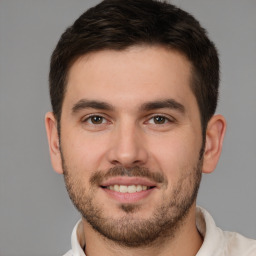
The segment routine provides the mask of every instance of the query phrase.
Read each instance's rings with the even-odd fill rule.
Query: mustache
[[[109,178],[120,176],[135,177],[142,177],[147,178],[152,181],[158,183],[162,183],[166,185],[168,184],[167,178],[161,173],[159,172],[153,172],[148,169],[149,168],[144,167],[136,166],[129,168],[128,168],[121,166],[116,166],[112,168],[111,168],[105,173],[101,171],[98,171],[93,174],[90,179],[90,183],[93,185],[99,185],[105,180]]]

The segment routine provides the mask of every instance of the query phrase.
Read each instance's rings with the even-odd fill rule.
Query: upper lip
[[[157,185],[158,184],[146,178],[140,177],[130,177],[124,176],[126,177],[121,176],[123,177],[115,177],[109,178],[105,181],[103,181],[100,185],[100,186],[105,187],[116,185],[123,185],[127,186],[132,185],[142,185],[150,187],[156,187]]]

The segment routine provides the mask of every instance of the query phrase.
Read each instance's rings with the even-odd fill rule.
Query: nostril
[[[111,164],[115,166],[120,165],[122,164],[120,162],[116,160],[112,160],[111,163]]]

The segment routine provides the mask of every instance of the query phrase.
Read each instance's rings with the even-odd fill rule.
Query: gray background
[[[72,229],[79,216],[69,200],[64,185],[62,176],[53,172],[50,163],[44,125],[44,114],[50,109],[47,80],[50,55],[62,32],[86,9],[100,1],[64,0],[0,0],[0,256],[10,256],[61,255],[70,248],[70,237]],[[221,95],[218,112],[224,114],[228,122],[228,127],[222,156],[214,174],[204,176],[199,196],[198,203],[210,211],[219,226],[227,230],[237,231],[247,236],[256,238],[256,183],[256,85],[256,0],[175,0],[174,3],[195,15],[208,30],[210,37],[215,41],[221,56],[222,72]]]

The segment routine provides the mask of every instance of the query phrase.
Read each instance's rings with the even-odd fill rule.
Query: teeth
[[[137,192],[137,189],[135,185],[132,185],[127,187],[127,192],[129,193],[133,193]]]
[[[114,191],[124,193],[132,193],[139,192],[143,190],[147,190],[149,187],[142,185],[144,186],[140,185],[131,185],[127,186],[123,185],[111,185],[113,186],[108,186],[107,188]]]
[[[139,192],[143,190],[142,186],[140,185],[139,184],[136,188],[136,192]],[[144,190],[146,190],[148,188],[146,187]]]
[[[128,187],[123,185],[120,185],[120,192],[123,193],[127,193],[128,189]]]

